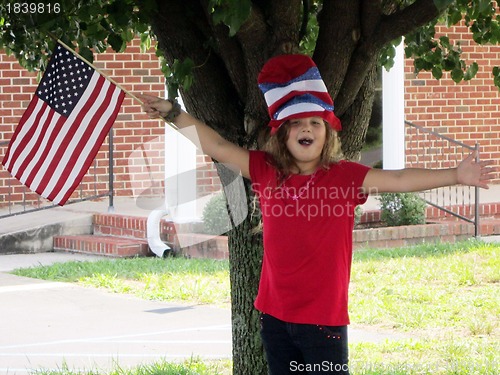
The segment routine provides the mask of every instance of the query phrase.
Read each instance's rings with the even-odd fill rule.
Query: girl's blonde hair
[[[262,149],[272,156],[272,164],[277,169],[279,174],[278,179],[278,185],[291,174],[296,165],[294,159],[286,145],[288,139],[290,128],[287,121],[283,124],[273,136],[271,136]],[[331,128],[329,124],[325,121],[326,132],[325,143],[322,150],[320,162],[321,168],[328,169],[332,163],[338,162],[342,157],[339,137],[337,131]]]

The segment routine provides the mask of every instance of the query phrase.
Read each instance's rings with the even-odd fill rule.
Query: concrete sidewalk
[[[2,303],[0,326],[0,375],[24,374],[37,369],[59,369],[66,365],[69,369],[92,370],[107,372],[119,366],[123,368],[152,363],[163,359],[177,361],[197,357],[208,359],[231,357],[231,329],[230,310],[208,306],[169,303],[145,300],[128,295],[115,294],[102,290],[83,287],[69,283],[51,282],[15,276],[5,272],[8,265],[30,266],[70,260],[90,260],[92,258],[70,254],[44,253],[46,254],[6,255],[0,256],[0,296]]]
[[[103,258],[94,256],[60,253],[42,253],[36,254],[0,255],[0,297],[2,302],[0,325],[0,375],[24,375],[35,369],[60,369],[64,364],[70,369],[98,370],[104,373],[119,366],[123,368],[152,363],[159,360],[176,361],[197,357],[206,359],[231,358],[232,347],[230,310],[211,306],[180,304],[144,300],[133,296],[117,294],[67,283],[45,281],[15,276],[7,273],[13,269],[69,261],[86,261]],[[350,342],[376,342],[403,339],[404,335],[375,331],[362,330],[349,327]]]

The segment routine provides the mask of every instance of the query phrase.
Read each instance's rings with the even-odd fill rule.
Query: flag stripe
[[[78,148],[78,144],[85,135],[85,131],[93,125],[91,120],[95,115],[95,107],[100,105],[99,100],[99,95],[106,81],[105,79],[96,73],[94,73],[89,86],[83,94],[82,99],[85,105],[81,110],[77,110],[78,115],[73,121],[70,132],[65,134],[65,138],[61,138],[61,142],[66,146],[59,148],[59,153],[51,166],[52,174],[50,179],[45,179],[41,195],[49,199],[53,199],[53,190],[57,188],[57,184],[60,179],[68,176],[63,174],[65,170],[74,167],[71,159],[71,155],[80,151]],[[83,123],[86,126],[78,126]],[[78,109],[78,104],[75,108]]]
[[[48,127],[48,130],[45,137],[42,141],[33,160],[34,165],[32,166],[30,165],[26,171],[27,175],[25,180],[23,183],[27,186],[31,186],[34,191],[35,189],[32,185],[33,181],[50,151],[51,148],[58,133],[58,131],[66,119],[55,111],[51,111],[52,117]],[[48,107],[47,110],[51,110]]]
[[[34,108],[36,108],[37,103],[33,100],[29,104],[27,111],[23,114],[14,134],[9,142],[9,146],[3,159],[2,163],[6,168],[10,168],[15,159],[14,153],[17,148],[23,137],[20,133],[26,133],[28,125],[25,126],[26,121],[29,117],[28,111],[32,112]]]
[[[299,75],[294,78],[290,78],[290,72],[285,70],[281,73],[285,74],[282,76],[275,74],[277,73],[273,71],[272,78],[268,74],[266,78],[271,78],[271,80],[271,82],[261,82],[262,78],[259,79],[260,83],[259,84],[260,89],[265,93],[276,88],[280,88],[288,86],[300,81],[322,80],[319,70],[316,66],[310,66],[304,73],[300,74],[298,71],[293,73],[292,75],[299,74]],[[310,63],[314,64],[312,61]]]
[[[29,144],[27,148],[31,149],[30,154],[29,154],[20,169],[24,171],[19,179],[23,184],[29,184],[28,179],[32,171],[36,168],[36,164],[41,160],[41,155],[43,151],[47,146],[48,142],[48,137],[49,139],[53,129],[54,111],[51,111],[50,107],[45,105],[43,109],[43,114],[41,118],[42,125],[38,127],[42,130],[36,138],[31,139],[35,142]]]
[[[36,128],[36,121],[43,111],[44,101],[34,102],[33,100],[30,104],[31,110],[33,111],[31,117],[26,111],[21,119],[17,129],[18,133],[14,135],[9,145],[9,149],[5,158],[9,158],[7,163],[3,163],[9,171],[17,178],[17,170],[24,160],[19,158],[32,136]]]

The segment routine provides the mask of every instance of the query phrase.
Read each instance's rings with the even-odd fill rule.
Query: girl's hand
[[[161,98],[142,94],[138,94],[138,98],[142,100],[142,108],[149,118],[153,119],[156,118],[163,117],[173,108],[170,102]]]
[[[488,167],[494,163],[491,161],[484,161],[476,162],[475,159],[477,155],[477,151],[474,151],[458,165],[457,170],[457,180],[459,184],[467,185],[472,186],[477,186],[483,188],[488,189],[488,182],[495,178],[496,168]]]

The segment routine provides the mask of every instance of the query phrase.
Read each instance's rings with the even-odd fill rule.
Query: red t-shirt
[[[348,289],[352,258],[352,234],[354,223],[354,211],[356,206],[365,202],[368,196],[359,192],[365,177],[370,168],[353,162],[343,161],[331,165],[328,170],[322,169],[318,170],[315,175],[293,175],[277,188],[277,171],[269,162],[269,155],[260,151],[250,151],[250,175],[253,189],[259,198],[262,212],[264,249],[262,270],[258,294],[254,306],[260,311],[287,322],[296,323],[340,326],[349,324],[348,309]]]

